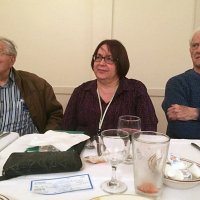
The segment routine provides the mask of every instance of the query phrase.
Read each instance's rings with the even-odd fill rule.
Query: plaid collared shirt
[[[28,109],[23,98],[22,97],[18,88],[15,82],[14,73],[13,75],[12,69],[9,76],[9,80],[6,85],[2,86],[0,86],[0,131],[11,132],[17,132],[21,135],[33,133],[38,133],[38,131],[32,120]]]

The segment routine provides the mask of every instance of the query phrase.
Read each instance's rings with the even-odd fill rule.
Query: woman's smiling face
[[[98,81],[99,80],[105,80],[110,82],[115,81],[119,79],[116,68],[116,65],[114,61],[113,60],[112,55],[106,44],[103,44],[99,49],[96,56],[97,59],[94,61],[93,70]]]

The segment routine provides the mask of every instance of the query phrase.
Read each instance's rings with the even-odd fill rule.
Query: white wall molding
[[[55,93],[59,95],[71,95],[75,87],[67,86],[56,86],[54,87],[53,88]],[[164,97],[164,89],[160,88],[161,89],[155,88],[151,88],[147,90],[149,91],[148,92],[151,97]]]
[[[195,28],[200,27],[200,0],[196,0],[195,3],[195,10],[194,15],[195,13],[194,20],[194,29],[197,29]]]
[[[149,88],[151,89],[146,89],[148,90],[148,94],[152,97],[164,97],[165,89],[161,89],[160,87],[160,89],[156,88]]]
[[[62,95],[71,95],[75,87],[65,86],[55,86],[53,87],[55,94]]]
[[[112,36],[112,28],[113,22],[112,24],[113,18],[113,0],[100,0],[102,1],[97,0],[93,0],[92,11],[93,12],[92,17],[93,15],[92,22],[92,49],[94,50],[99,43],[103,40],[106,39],[110,39]]]

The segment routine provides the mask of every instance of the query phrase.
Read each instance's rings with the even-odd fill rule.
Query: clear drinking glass
[[[163,173],[166,162],[166,157],[167,159],[170,138],[165,134],[160,133],[152,131],[141,131],[136,134],[136,138],[135,136],[132,137],[133,141],[134,164],[133,166],[134,172],[134,184],[136,193],[140,194],[144,196],[152,197],[155,199],[160,199],[161,194],[163,186]]]
[[[126,184],[120,181],[116,178],[116,172],[118,164],[122,163],[124,160],[127,154],[127,150],[129,146],[130,142],[129,137],[129,133],[123,130],[115,129],[109,129],[101,132],[102,143],[102,150],[103,154],[102,154],[107,161],[109,161],[112,167],[112,176],[111,180],[109,180],[101,184],[101,188],[106,192],[113,194],[125,192],[127,188]]]
[[[137,132],[141,130],[141,120],[138,116],[128,115],[122,115],[124,116],[120,116],[118,120],[118,129],[120,129],[124,130],[128,132],[130,136],[130,142],[131,140],[131,136]],[[133,164],[133,157],[132,148],[129,146],[130,147],[128,150],[128,154],[124,162],[126,164]],[[131,143],[132,145],[132,142]]]

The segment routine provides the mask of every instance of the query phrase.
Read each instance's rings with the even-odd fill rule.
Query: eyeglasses
[[[2,56],[6,55],[5,52],[1,51],[0,52],[0,56]]]
[[[0,56],[9,55],[11,55],[3,51],[0,51]]]
[[[115,62],[115,61],[111,56],[107,56],[103,57],[102,55],[96,54],[98,55],[94,55],[93,58],[95,62],[101,62],[103,59],[105,63],[110,64],[114,64]]]

